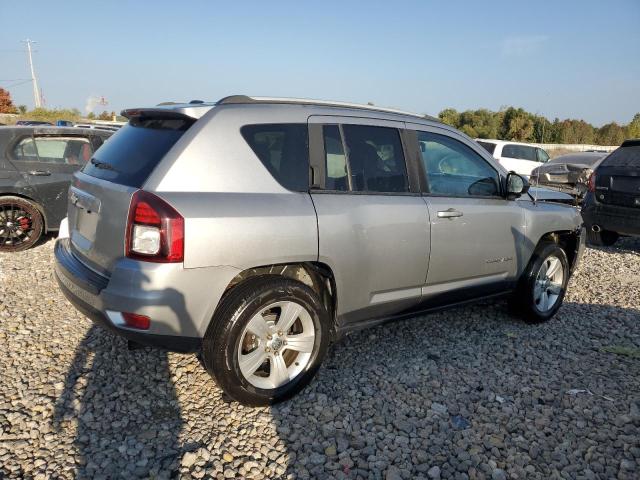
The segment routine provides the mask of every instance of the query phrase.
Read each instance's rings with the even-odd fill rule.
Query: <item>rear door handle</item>
[[[51,172],[42,170],[30,170],[32,171],[28,171],[28,174],[32,176],[50,176],[51,174]]]
[[[444,211],[438,211],[437,213],[437,217],[440,218],[452,218],[459,217],[463,216],[463,213],[453,208],[450,208]]]

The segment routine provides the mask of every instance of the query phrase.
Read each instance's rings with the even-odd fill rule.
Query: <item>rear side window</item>
[[[195,121],[189,118],[165,118],[135,117],[126,125],[121,128],[98,149],[89,163],[84,167],[83,172],[91,176],[127,186],[138,188],[142,186],[159,162]]]
[[[259,159],[276,180],[284,187],[293,191],[307,191],[309,187],[309,161],[307,124],[259,124],[257,125],[247,125],[241,128],[241,134]]]
[[[633,167],[640,168],[640,144],[636,145],[624,146],[617,149],[604,159],[601,166],[616,167]]]
[[[14,148],[13,156],[15,160],[30,161],[34,161],[45,163],[68,165],[84,165],[91,157],[93,153],[93,148],[88,138],[77,136],[56,136],[48,135],[46,136],[36,136],[34,140],[31,137],[21,140]]]
[[[399,131],[394,128],[345,124],[342,128],[344,133],[353,191],[394,193],[395,192],[408,192],[408,186],[406,166]]]
[[[508,144],[503,147],[502,153],[502,157],[506,157],[510,158],[528,160],[533,161],[537,161],[536,148],[527,146],[511,144]]]
[[[480,141],[476,142],[481,146],[487,151],[491,154],[493,155],[496,147],[496,144],[487,142]]]

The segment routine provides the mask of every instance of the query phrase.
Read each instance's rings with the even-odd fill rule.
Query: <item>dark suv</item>
[[[30,247],[35,244],[43,233],[57,230],[62,219],[66,216],[67,204],[67,191],[73,174],[77,171],[91,158],[93,154],[113,132],[104,131],[53,127],[3,127],[0,131],[0,251],[19,251]]]
[[[626,141],[599,164],[589,179],[589,190],[583,204],[582,213],[590,243],[597,245],[613,245],[621,235],[640,235],[640,139]]]

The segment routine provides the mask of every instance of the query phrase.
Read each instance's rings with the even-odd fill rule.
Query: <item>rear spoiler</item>
[[[183,119],[188,118],[196,120],[200,118],[211,109],[214,105],[202,104],[179,104],[177,105],[169,105],[144,108],[133,108],[122,110],[121,115],[129,119],[137,117],[163,118],[170,119]]]

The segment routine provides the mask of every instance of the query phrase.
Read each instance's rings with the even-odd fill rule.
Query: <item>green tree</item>
[[[624,141],[625,137],[625,129],[619,125],[615,121],[605,125],[598,129],[597,138],[599,145],[620,145]]]
[[[97,118],[100,120],[110,120],[112,119],[111,115],[107,111],[103,111]]]
[[[534,126],[533,115],[520,108],[509,107],[504,112],[499,132],[502,139],[526,142],[533,141],[534,139]]]
[[[87,118],[91,120],[95,119],[95,115],[94,112],[89,112],[87,116]]]
[[[456,128],[460,128],[460,115],[458,111],[452,108],[448,108],[441,111],[438,116],[442,122],[448,125],[452,126]]]
[[[18,108],[19,113],[21,114],[25,114],[27,111],[27,106],[25,105],[19,105]]]
[[[627,126],[626,138],[631,138],[636,139],[640,138],[640,113],[637,113],[632,120]]]

